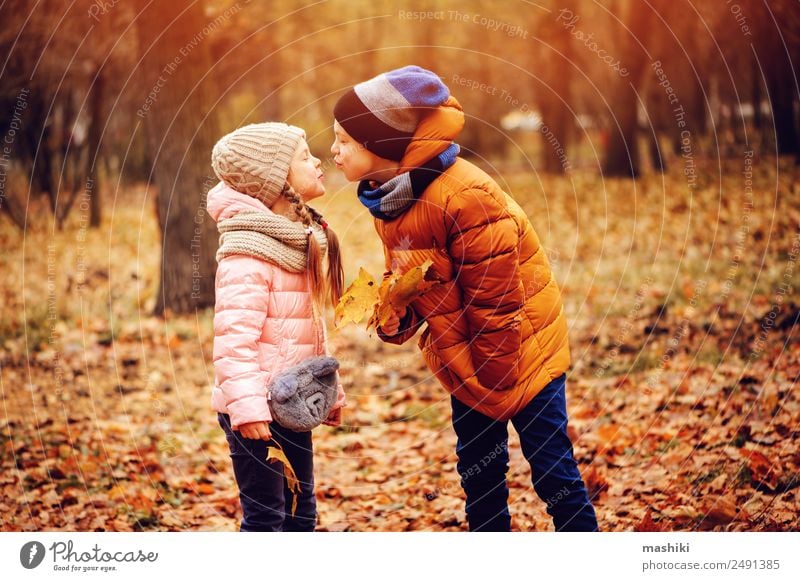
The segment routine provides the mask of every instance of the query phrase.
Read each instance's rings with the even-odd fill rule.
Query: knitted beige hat
[[[218,178],[231,188],[254,197],[265,203],[270,208],[280,196],[286,183],[292,157],[305,136],[304,131],[297,127],[277,122],[269,122],[244,126],[222,137],[215,145],[212,151],[212,166]]]

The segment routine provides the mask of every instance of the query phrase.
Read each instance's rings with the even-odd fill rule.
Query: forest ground
[[[632,181],[605,180],[584,170],[567,178],[537,175],[512,167],[498,168],[502,182],[527,211],[543,243],[564,296],[572,351],[567,393],[574,452],[592,496],[602,530],[796,530],[800,479],[799,401],[800,344],[797,340],[800,231],[800,172],[784,159],[777,179],[774,157],[753,165],[753,190],[747,190],[741,161],[726,162],[722,179],[715,161],[700,165],[695,188],[679,171]],[[211,311],[160,319],[150,316],[158,281],[159,239],[152,197],[140,186],[109,196],[102,228],[86,232],[78,208],[60,233],[35,220],[46,210],[32,206],[32,226],[23,234],[4,221],[0,225],[0,345],[0,446],[0,529],[7,531],[184,530],[237,530],[240,511],[227,445],[208,402],[213,379]],[[340,359],[349,401],[342,428],[317,428],[314,438],[320,531],[466,530],[462,493],[458,481],[448,396],[425,368],[414,340],[402,346],[384,345],[361,328],[328,325],[332,351]],[[362,266],[374,274],[382,272],[382,253],[370,219],[354,197],[354,188],[331,176],[328,196],[318,205],[341,237],[348,282]],[[515,531],[552,531],[552,524],[530,483],[531,473],[511,429],[510,503]]]

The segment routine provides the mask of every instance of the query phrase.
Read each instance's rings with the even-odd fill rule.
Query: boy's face
[[[353,182],[366,179],[374,172],[379,169],[381,158],[371,152],[351,137],[336,120],[334,126],[335,139],[332,145],[331,149],[337,169],[342,170],[347,180]]]

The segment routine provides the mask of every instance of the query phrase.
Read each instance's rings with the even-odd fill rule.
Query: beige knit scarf
[[[245,255],[259,258],[294,273],[301,273],[307,270],[308,237],[309,231],[303,224],[275,214],[262,212],[245,212],[217,223],[220,234],[220,246],[216,256],[218,262],[229,255]],[[327,239],[323,230],[318,224],[314,223],[311,229],[319,244],[323,257],[327,250]]]

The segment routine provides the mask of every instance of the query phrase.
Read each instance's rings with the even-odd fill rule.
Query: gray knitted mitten
[[[270,395],[269,403],[273,419],[281,426],[299,432],[309,431],[323,422],[327,417],[337,399],[339,362],[334,357],[313,357],[276,375],[268,387]]]

